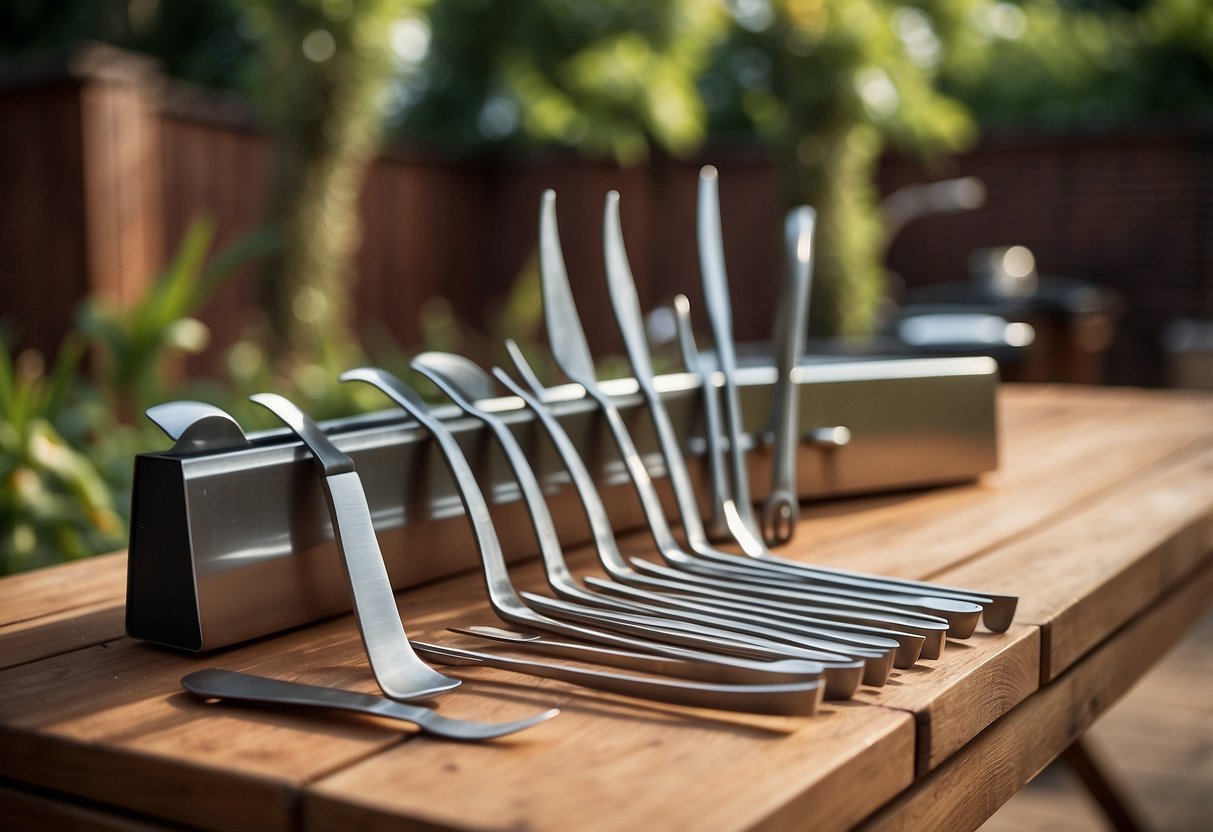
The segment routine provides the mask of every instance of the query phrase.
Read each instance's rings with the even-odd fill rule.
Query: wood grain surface
[[[865,832],[893,832],[897,830],[949,829],[958,832],[976,829],[1022,786],[1050,762],[1126,692],[1139,677],[1198,620],[1213,598],[1213,568],[1206,568],[1131,622],[1116,638],[1103,645],[990,728],[940,767],[935,775],[916,784],[864,825]]]
[[[557,704],[563,715],[528,732],[490,743],[463,745],[422,738],[413,728],[381,719],[202,703],[181,691],[179,677],[197,668],[222,667],[364,691],[376,690],[349,616],[200,657],[133,642],[121,634],[126,562],[121,554],[0,580],[0,777],[21,788],[50,790],[12,800],[42,815],[55,809],[47,794],[74,795],[102,814],[220,829],[363,828],[503,829],[710,828],[721,829],[850,828],[888,803],[875,828],[926,828],[954,821],[963,827],[991,813],[1144,671],[1207,594],[1213,527],[1213,397],[1104,389],[1011,388],[1000,394],[1000,470],[969,485],[805,505],[796,539],[783,556],[875,572],[927,578],[1022,596],[1016,622],[1007,633],[949,642],[942,659],[895,672],[884,688],[864,687],[851,703],[827,703],[819,717],[805,719],[760,717],[659,705],[489,669],[454,668],[468,682],[436,703],[443,714],[485,720],[510,720]],[[410,635],[455,642],[446,626],[493,622],[478,575],[464,575],[402,593],[397,599]],[[542,567],[533,561],[511,569],[519,587],[543,589]],[[569,553],[576,574],[600,573],[591,551]],[[653,556],[651,540],[637,533],[620,541],[626,552]]]

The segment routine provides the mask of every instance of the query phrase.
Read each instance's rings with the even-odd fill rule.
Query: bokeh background
[[[322,418],[369,407],[335,382],[338,371],[367,360],[401,372],[418,348],[455,350],[492,363],[507,335],[544,360],[535,257],[538,194],[557,189],[564,249],[582,309],[605,309],[599,216],[605,191],[621,191],[625,235],[645,308],[656,308],[681,291],[699,301],[693,218],[697,168],[708,162],[720,168],[726,253],[739,340],[761,346],[770,333],[783,274],[782,214],[802,202],[818,208],[816,277],[809,334],[813,350],[832,353],[992,351],[1010,380],[1148,385],[1208,384],[1213,292],[1213,5],[1201,0],[541,0],[526,2],[389,0],[9,0],[0,10],[0,574],[124,546],[132,454],[165,444],[141,415],[146,406],[185,396],[219,403],[252,429],[265,418],[243,402],[252,390],[286,392]],[[976,332],[916,343],[904,322],[942,312],[981,315],[1032,327],[1030,344]],[[597,354],[620,349],[606,316],[589,315],[585,326]]]

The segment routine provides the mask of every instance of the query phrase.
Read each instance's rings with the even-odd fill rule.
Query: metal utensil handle
[[[299,437],[312,453],[313,458],[321,473],[326,476],[354,471],[353,459],[337,448],[315,422],[308,417],[295,405],[283,396],[271,393],[259,393],[249,396],[251,400],[269,409],[290,428]]]
[[[587,396],[597,404],[627,469],[651,531],[659,547],[664,549],[677,548],[677,543],[646,466],[631,438],[623,419],[616,406],[597,384],[591,357],[573,298],[560,246],[556,217],[554,192],[547,191],[541,204],[540,229],[540,271],[546,329],[552,354],[557,364],[570,379],[583,387]]]
[[[425,655],[435,661],[465,661],[471,659],[487,665],[571,683],[592,689],[674,704],[758,713],[804,716],[814,714],[823,692],[823,682],[810,682],[763,685],[730,685],[670,679],[659,679],[612,673],[526,660],[431,644],[418,643],[417,648]]]
[[[808,312],[809,292],[813,274],[813,228],[817,215],[810,206],[804,205],[788,214],[784,229],[788,258],[787,275],[779,305],[779,314],[774,343],[779,372],[775,385],[775,398],[772,408],[775,439],[774,456],[771,468],[771,490],[762,506],[762,535],[770,547],[791,541],[801,508],[796,493],[796,450],[798,443],[799,401],[792,375],[804,346],[805,318]]]
[[[338,689],[272,679],[256,675],[219,669],[207,669],[188,674],[181,681],[182,685],[194,695],[204,698],[215,698],[264,704],[330,708],[394,719],[410,723],[433,735],[456,740],[472,740],[489,739],[517,732],[556,716],[560,711],[551,709],[521,720],[504,723],[485,723],[444,717],[425,707],[405,704],[377,696]]]
[[[721,439],[723,428],[718,396],[710,373],[705,371],[690,322],[690,305],[685,295],[678,294],[673,302],[677,334],[684,367],[700,381],[704,415],[705,440],[709,468],[711,495],[708,529],[711,536],[715,538],[726,537],[729,532],[723,504],[730,498],[727,474],[722,456],[717,447]]]
[[[505,456],[522,495],[532,527],[540,547],[541,556],[550,582],[557,586],[576,586],[565,560],[557,532],[540,483],[523,448],[505,423],[497,416],[482,409],[469,399],[458,383],[461,377],[467,375],[468,364],[480,370],[463,357],[444,353],[429,352],[413,358],[411,367],[425,376],[449,397],[463,412],[482,422],[498,441],[498,447]]]
[[[697,235],[704,297],[723,381],[725,426],[729,437],[729,456],[732,473],[732,496],[737,508],[746,524],[752,526],[753,513],[741,437],[744,430],[734,378],[736,367],[732,330],[732,317],[724,258],[718,187],[718,172],[713,166],[705,166],[700,173],[697,207]]]
[[[188,674],[181,679],[182,686],[197,696],[266,703],[335,708],[365,713],[379,713],[390,700],[375,695],[276,679],[241,672],[219,669],[206,669]],[[400,708],[392,710],[403,718],[413,714],[419,715],[430,712],[426,707],[397,703]]]
[[[392,374],[375,367],[363,367],[344,372],[340,377],[342,381],[364,381],[375,386],[416,419],[438,446],[469,520],[482,561],[487,590],[494,605],[520,611],[525,608],[510,583],[502,548],[493,526],[489,506],[477,482],[475,474],[453,435],[432,413],[430,407],[412,390]]]
[[[678,436],[665,406],[656,390],[652,362],[643,327],[643,319],[633,276],[627,259],[622,232],[618,192],[610,191],[605,202],[603,222],[605,267],[610,301],[633,373],[646,404],[658,441],[659,448],[683,524],[684,533],[693,546],[700,542],[706,543],[707,537],[687,465],[679,444]]]
[[[385,694],[395,700],[423,699],[460,685],[460,680],[444,676],[426,665],[411,648],[396,606],[395,598],[379,546],[364,489],[350,457],[336,449],[313,421],[289,400],[275,394],[256,394],[250,398],[273,412],[296,433],[313,454],[319,469],[337,546],[353,599],[353,610],[373,674]]]

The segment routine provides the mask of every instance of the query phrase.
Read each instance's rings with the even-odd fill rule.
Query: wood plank
[[[119,638],[124,634],[124,609],[126,569],[126,553],[114,553],[10,576],[0,582],[0,669],[6,668]]]
[[[288,828],[299,785],[414,737],[416,730],[399,722],[301,711],[274,711],[203,704],[181,690],[178,679],[188,671],[218,666],[371,692],[375,689],[352,618],[344,617],[279,637],[199,657],[122,639],[0,671],[0,775],[48,789],[71,791],[83,797],[155,817],[219,828]],[[451,716],[493,720],[515,719],[551,705],[549,697],[531,692],[505,699],[490,697],[472,687],[443,696],[442,711]],[[423,633],[467,607],[470,584],[427,588],[428,608],[402,597]]]
[[[1042,684],[1048,682],[1119,627],[1149,607],[1168,586],[1182,579],[1180,568],[1206,562],[1212,553],[1207,545],[1213,520],[1213,446],[1206,441],[1200,451],[1191,457],[1158,466],[1149,476],[1128,482],[1058,524],[1048,527],[939,577],[942,582],[986,588],[1021,596],[1017,622],[1042,626]]]
[[[219,665],[289,676],[288,666],[305,654],[323,670],[308,677],[340,676],[340,657],[348,654],[348,634],[328,631],[306,639],[302,633],[279,644],[261,643],[240,661],[232,655],[195,659],[123,640],[0,672],[0,774],[41,787],[72,792],[85,798],[170,820],[220,828],[260,827],[286,829],[298,783],[402,740],[410,734],[367,720],[321,721],[303,714],[238,709],[203,704],[181,691],[178,680],[185,671]],[[364,674],[347,670],[346,686],[367,688]],[[272,657],[281,650],[289,652],[275,662]]]
[[[62,564],[5,577],[0,582],[0,626],[34,619],[40,616],[125,598],[126,586],[126,558],[124,553],[115,553]]]
[[[534,828],[594,828],[612,823],[608,806],[627,800],[637,822],[664,815],[669,793],[662,779],[672,765],[685,772],[687,800],[727,829],[730,815],[738,817],[736,828],[786,823],[787,818],[805,816],[827,828],[844,828],[862,817],[858,800],[842,786],[849,778],[868,783],[874,793],[897,792],[913,777],[914,729],[909,715],[856,703],[829,703],[815,719],[787,719],[672,707],[589,691],[547,680],[537,680],[501,671],[460,669],[459,675],[479,681],[486,694],[516,696],[525,690],[536,695],[535,705],[562,707],[561,717],[518,738],[519,744],[508,756],[488,745],[458,746],[417,738],[406,753],[386,753],[327,778],[316,792],[318,825],[355,823],[360,828],[393,823],[398,810],[417,822],[444,825],[427,807],[446,803],[452,825],[508,825],[522,818]],[[475,575],[409,594],[410,631],[450,641],[439,629],[452,624],[496,620],[483,601],[467,601],[484,594]],[[578,794],[581,807],[572,817],[558,807],[548,816],[543,799],[563,777],[567,793]],[[512,567],[512,578],[517,587],[544,590],[543,565],[533,561]],[[471,807],[460,797],[478,781],[500,785],[478,795],[474,818],[457,819]],[[568,555],[575,573],[593,572],[591,551],[583,547]],[[598,761],[627,761],[628,774],[618,779],[604,777]],[[766,794],[736,789],[733,783],[754,781],[753,772],[767,772]],[[657,785],[652,794],[635,794],[637,782]]]
[[[906,670],[894,670],[885,688],[862,688],[856,697],[862,701],[886,707],[906,710],[914,714],[917,728],[916,775],[920,776],[939,764],[1036,690],[1039,684],[1040,640],[1038,627],[1015,625],[1005,634],[977,633],[967,641],[949,640],[943,657],[935,662],[924,662]]]
[[[1213,421],[1213,398],[1206,396],[1153,397],[1143,392],[1093,395],[1086,401],[1076,393],[1058,397],[1072,409],[1055,429],[1003,433],[1007,447],[1000,469],[972,485],[905,494],[881,505],[856,503],[850,516],[816,516],[815,506],[804,509],[807,519],[796,539],[779,554],[881,574],[917,577],[937,575],[1042,525],[1064,519],[1073,507],[1110,490],[1166,457],[1187,454]],[[1001,407],[1014,410],[1016,405],[1012,396]]]
[[[55,614],[54,604],[74,604],[72,567],[43,580],[46,598],[29,606],[36,615],[0,628],[0,657],[23,664],[0,673],[0,774],[53,789],[75,789],[85,797],[159,818],[227,828],[255,823],[278,829],[297,820],[301,794],[306,818],[321,824],[387,824],[398,812],[413,822],[440,827],[529,825],[535,829],[643,825],[657,819],[723,828],[846,827],[910,784],[916,768],[929,770],[1009,709],[987,734],[1030,703],[1014,707],[1038,684],[1041,644],[1031,616],[1020,615],[1011,633],[950,644],[944,659],[851,703],[829,705],[817,720],[780,720],[652,705],[495,671],[461,670],[472,682],[441,700],[443,713],[480,719],[510,719],[559,702],[568,710],[561,718],[515,738],[475,747],[434,742],[382,721],[205,705],[180,692],[178,677],[189,670],[218,665],[363,690],[373,689],[355,629],[347,617],[203,657],[183,655],[117,638],[80,650],[71,642],[117,626],[119,606],[103,601]],[[844,560],[843,538],[885,541],[884,557],[916,577],[945,562],[948,581],[1002,589],[997,583],[955,579],[997,560],[1033,588],[1022,609],[1068,609],[1049,625],[1109,633],[1129,619],[1098,600],[1125,597],[1143,609],[1206,560],[1210,532],[1201,519],[1213,500],[1208,468],[1213,440],[1205,441],[1210,398],[1156,399],[1142,393],[1033,395],[1022,412],[1036,414],[1020,427],[1041,437],[1007,436],[1031,461],[1006,465],[1006,477],[963,488],[857,502],[868,507],[862,517],[839,511],[809,519],[798,541],[799,552],[817,557],[815,531],[833,531],[832,556]],[[449,625],[493,620],[474,575],[403,593],[398,599],[411,633],[430,638]],[[119,557],[92,568],[99,598],[123,587]],[[534,562],[514,569],[516,582],[537,588],[543,580]],[[24,587],[0,581],[0,598],[26,598],[38,580],[31,576]],[[1073,471],[1081,459],[1070,444],[1102,458],[1092,465],[1102,475]],[[1010,555],[1018,547],[1044,562],[1029,569]],[[631,551],[652,552],[642,534],[624,541]],[[669,771],[679,774],[679,803],[670,801]],[[590,568],[587,550],[571,558],[578,572]],[[1003,508],[1011,519],[981,523]],[[957,506],[970,529],[948,514]]]
[[[124,604],[110,601],[50,614],[0,627],[0,670],[9,668],[87,647],[98,645],[120,638],[124,632]]]
[[[1213,567],[1209,567],[1181,586],[1074,667],[1012,711],[932,773],[889,804],[861,827],[867,832],[930,829],[968,830],[975,829],[1085,730],[1144,674],[1166,647],[1177,642],[1213,599]]]
[[[48,829],[70,829],[74,832],[151,832],[170,828],[160,824],[132,816],[115,814],[105,809],[74,800],[70,795],[48,792],[36,792],[17,787],[5,782],[0,782],[0,819],[6,832],[41,832]]]
[[[340,772],[307,789],[303,805],[304,824],[310,828],[386,828],[577,830],[709,827],[720,830],[795,827],[825,830],[849,828],[873,805],[905,788],[912,779],[913,727],[909,714],[852,703],[830,703],[816,718],[799,720],[718,715],[681,709],[634,707],[604,696],[591,704],[583,697],[559,704],[567,710],[505,754],[486,744],[456,746],[421,739]]]

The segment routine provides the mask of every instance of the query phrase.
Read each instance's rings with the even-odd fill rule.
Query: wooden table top
[[[826,564],[1020,595],[1016,622],[1007,633],[949,642],[942,659],[895,672],[885,688],[864,687],[852,702],[827,702],[813,718],[754,716],[649,703],[488,669],[457,669],[469,683],[440,698],[440,713],[495,722],[558,705],[562,716],[527,732],[484,744],[459,744],[419,736],[411,727],[372,718],[201,703],[180,690],[179,678],[193,669],[221,667],[371,692],[376,689],[349,616],[206,655],[186,655],[124,637],[125,555],[116,554],[0,580],[0,824],[69,819],[99,823],[244,828],[603,829],[974,828],[1061,751],[1161,656],[1213,596],[1213,396],[1094,388],[1008,387],[999,392],[1000,469],[969,485],[806,505],[796,539],[783,554]],[[445,626],[494,622],[477,577],[470,574],[400,594],[397,599],[410,634],[453,643]],[[542,585],[537,563],[514,569],[518,585]],[[626,537],[625,553],[647,551],[645,536]],[[570,558],[588,569],[587,551]]]

